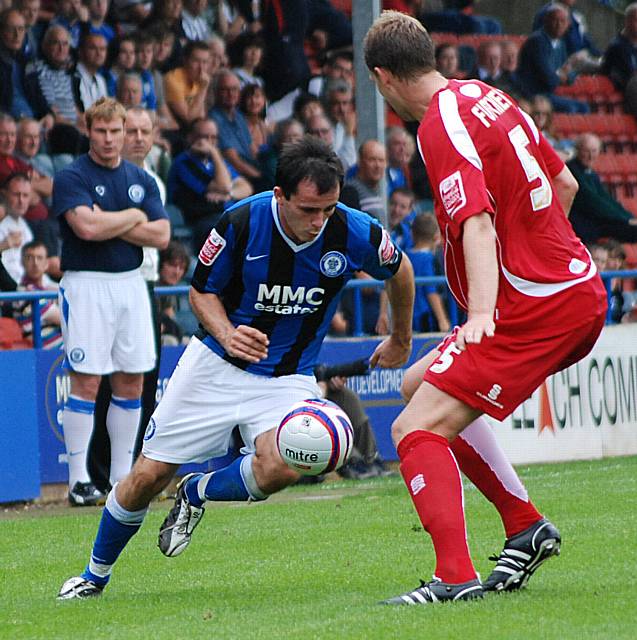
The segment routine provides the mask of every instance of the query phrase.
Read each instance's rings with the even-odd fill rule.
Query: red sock
[[[494,470],[500,470],[503,476],[506,472],[516,474],[498,447],[498,451],[489,451],[489,449],[479,452],[468,442],[461,435],[451,443],[450,447],[458,463],[460,469],[488,500],[492,502],[498,511],[502,520],[506,537],[508,538],[524,530],[542,518],[530,499],[524,500],[510,492]],[[508,469],[502,469],[505,462]],[[518,478],[519,487],[523,487]],[[494,459],[490,460],[490,454]]]
[[[422,524],[432,537],[437,560],[435,575],[444,582],[455,584],[466,582],[477,577],[469,554],[464,516],[462,484],[458,467],[447,441],[444,437],[424,430],[419,430],[410,433],[402,439],[398,446],[398,452],[401,462],[400,469]]]

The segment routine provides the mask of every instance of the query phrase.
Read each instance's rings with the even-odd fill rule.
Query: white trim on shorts
[[[60,283],[59,304],[62,314],[61,325],[67,364],[72,371],[94,375],[106,375],[116,371],[131,373],[142,373],[153,369],[156,359],[153,320],[147,287],[139,268],[131,271],[116,273],[85,271],[66,271]]]
[[[223,360],[197,338],[193,338],[184,352],[150,421],[146,433],[142,452],[146,458],[173,464],[204,461],[227,453],[233,428],[238,425],[245,444],[244,452],[254,452],[256,437],[276,427],[293,403],[306,399],[321,397],[321,392],[313,375],[290,375],[278,377],[267,377],[246,372]]]

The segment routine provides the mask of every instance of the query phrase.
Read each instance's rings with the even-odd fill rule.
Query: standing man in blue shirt
[[[71,391],[63,412],[64,435],[69,465],[69,501],[76,505],[94,504],[100,495],[90,481],[86,467],[86,450],[93,426],[95,401],[101,377],[110,374],[113,394],[107,417],[107,426],[111,442],[129,441],[130,446],[113,448],[128,457],[128,465],[112,459],[112,467],[130,468],[134,440],[140,416],[143,373],[153,368],[155,361],[154,335],[148,294],[140,270],[143,246],[166,248],[170,237],[170,227],[155,180],[142,169],[121,158],[126,112],[123,106],[112,98],[101,98],[85,113],[90,145],[89,152],[55,175],[52,210],[59,219],[62,242],[61,270],[65,273],[60,283],[60,307],[63,311],[63,332],[66,361],[70,371]]]
[[[273,192],[261,193],[236,204],[218,221],[200,252],[190,294],[190,302],[200,322],[200,330],[189,343],[147,428],[143,450],[130,474],[110,491],[88,566],[82,574],[66,581],[58,594],[59,599],[98,597],[108,582],[117,557],[142,524],[151,499],[167,485],[181,463],[224,455],[229,446],[233,427],[238,423],[245,446],[241,455],[227,467],[213,473],[187,475],[178,486],[177,499],[160,530],[159,547],[166,556],[176,556],[189,545],[191,534],[203,515],[205,502],[263,500],[297,480],[299,475],[283,463],[275,443],[275,428],[294,402],[321,395],[313,373],[320,348],[346,282],[360,269],[386,282],[393,313],[392,333],[371,354],[370,365],[395,368],[405,363],[410,353],[414,286],[412,266],[375,219],[338,202],[344,169],[335,153],[322,141],[309,137],[282,149]]]

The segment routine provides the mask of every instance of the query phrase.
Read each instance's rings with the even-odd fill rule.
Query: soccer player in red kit
[[[507,95],[477,80],[448,80],[435,71],[433,42],[420,22],[402,13],[384,12],[369,30],[364,43],[366,63],[381,94],[404,120],[419,120],[418,145],[429,175],[445,251],[445,266],[450,289],[467,314],[467,322],[449,335],[432,355],[413,366],[406,378],[407,406],[391,427],[401,463],[401,472],[422,523],[432,537],[437,561],[433,580],[385,602],[389,604],[418,604],[481,597],[485,590],[506,591],[521,588],[541,563],[560,551],[560,532],[525,501],[526,515],[507,528],[507,540],[493,572],[483,586],[474,569],[467,545],[460,474],[468,450],[464,435],[479,426],[484,413],[502,421],[550,375],[576,362],[591,350],[604,324],[607,296],[590,255],[574,233],[566,217],[577,189],[577,182],[528,117]],[[468,476],[504,515],[503,483],[471,464]]]

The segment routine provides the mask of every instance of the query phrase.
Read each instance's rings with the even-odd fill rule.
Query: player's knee
[[[419,426],[415,426],[407,421],[401,413],[393,423],[391,429],[391,434],[394,445],[397,446],[402,439],[411,432],[424,427]]]
[[[101,377],[99,376],[74,373],[71,376],[71,394],[84,400],[93,402],[96,400],[99,388]]]
[[[131,488],[134,494],[140,496],[148,496],[153,497],[162,491],[170,482],[174,474],[174,468],[172,465],[150,464],[144,464],[148,460],[144,459],[134,466],[128,478]]]

